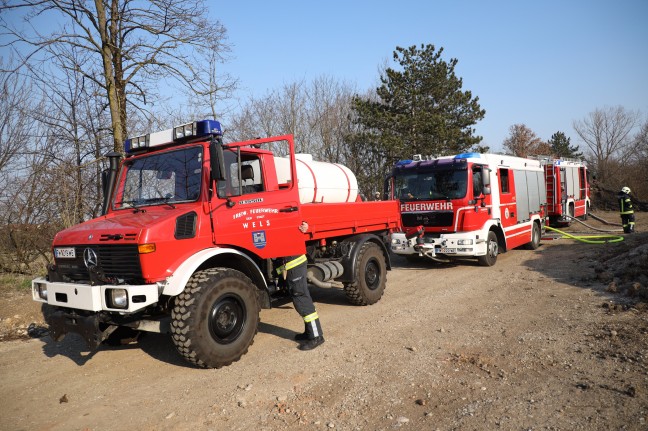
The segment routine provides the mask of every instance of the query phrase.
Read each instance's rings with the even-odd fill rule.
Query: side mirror
[[[484,190],[486,190],[487,186],[490,186],[490,170],[487,166],[482,166],[481,169],[482,181],[484,186]],[[490,188],[488,193],[484,192],[484,194],[490,194]]]

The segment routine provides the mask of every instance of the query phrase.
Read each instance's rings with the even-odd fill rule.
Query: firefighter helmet
[[[621,191],[622,192],[626,194],[630,194],[631,193],[631,189],[628,187],[626,186],[622,188]]]

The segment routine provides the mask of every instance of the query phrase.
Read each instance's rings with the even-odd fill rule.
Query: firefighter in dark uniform
[[[631,191],[629,187],[626,186],[621,189],[617,196],[619,202],[620,212],[624,233],[633,233],[635,226],[635,219],[632,201],[630,195]]]
[[[277,264],[280,265],[276,269],[278,275],[284,279],[288,288],[296,310],[304,320],[305,329],[303,333],[296,334],[294,338],[302,343],[297,347],[301,350],[311,350],[324,343],[324,338],[319,318],[310,294],[307,282],[307,258],[304,254],[299,256],[293,256],[277,259]],[[300,231],[305,232],[309,229],[305,221],[299,227]]]

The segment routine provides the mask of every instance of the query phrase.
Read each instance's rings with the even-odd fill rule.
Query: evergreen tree
[[[551,147],[553,155],[557,157],[562,157],[578,159],[583,159],[583,153],[579,151],[579,146],[570,146],[570,138],[566,136],[563,132],[558,131],[552,135],[548,143]]]
[[[376,89],[376,97],[363,97],[356,95],[353,100],[354,119],[360,131],[349,138],[350,145],[361,144],[375,156],[383,158],[388,167],[396,159],[411,157],[413,154],[440,155],[459,153],[478,145],[483,138],[474,135],[474,124],[485,116],[485,112],[470,91],[462,91],[462,79],[455,75],[456,58],[447,62],[442,59],[443,48],[436,50],[434,45],[412,46],[408,48],[397,47],[393,54],[394,61],[400,65],[399,69],[387,68],[381,76],[381,86]]]

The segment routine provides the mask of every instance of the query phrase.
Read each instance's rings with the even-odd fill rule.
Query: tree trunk
[[[104,72],[104,76],[108,98],[111,121],[113,132],[114,151],[123,153],[124,129],[121,112],[123,108],[120,105],[120,99],[115,80],[112,59],[112,52],[113,48],[111,45],[109,34],[108,35],[106,12],[102,0],[95,0],[95,5],[97,13],[98,27],[102,43],[101,52]]]

